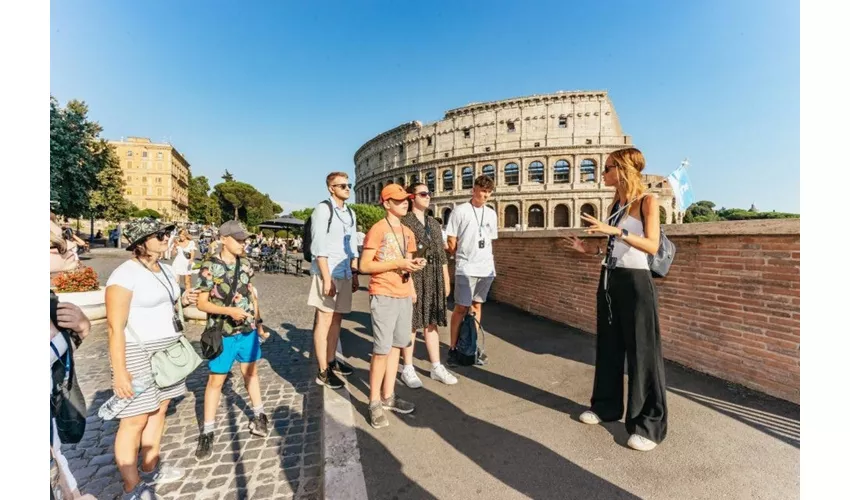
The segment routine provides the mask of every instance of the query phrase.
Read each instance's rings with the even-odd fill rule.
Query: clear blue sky
[[[169,140],[191,161],[193,176],[204,175],[216,184],[226,168],[283,204],[286,211],[313,204],[325,196],[324,175],[333,169],[354,173],[353,154],[362,143],[381,132],[411,120],[439,120],[446,110],[470,103],[565,90],[608,90],[625,131],[646,154],[649,173],[669,174],[686,155],[691,161],[690,175],[697,199],[709,199],[721,206],[800,212],[799,3],[785,0],[618,2],[479,1],[473,2],[352,2],[238,2],[194,1],[100,2],[64,1],[51,3],[50,91],[62,103],[74,98],[84,100],[109,139],[132,135]]]

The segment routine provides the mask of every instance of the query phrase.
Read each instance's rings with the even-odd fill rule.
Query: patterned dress
[[[413,306],[413,330],[420,330],[431,324],[442,326],[447,326],[447,304],[445,296],[445,286],[442,266],[448,263],[443,243],[441,225],[432,217],[426,216],[427,230],[412,211],[401,219],[402,224],[411,229],[420,248],[420,253],[424,250],[428,263],[424,269],[413,274],[414,285],[417,296],[417,301]]]

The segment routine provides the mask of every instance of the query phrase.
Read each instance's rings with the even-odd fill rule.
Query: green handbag
[[[143,344],[128,323],[127,329],[140,347],[149,357],[154,383],[160,388],[167,388],[183,381],[202,363],[202,359],[198,355],[187,338],[182,334],[178,341],[165,348],[152,354],[144,348]]]

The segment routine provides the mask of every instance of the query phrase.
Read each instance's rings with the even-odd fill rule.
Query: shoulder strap
[[[329,218],[326,232],[329,232],[333,219],[334,214],[333,211],[333,207],[330,201],[328,200],[323,200],[322,203],[328,207],[329,211]]]
[[[643,209],[643,204],[645,196],[641,198],[641,200],[639,209],[640,213],[642,226],[644,227],[644,233],[646,230],[645,225],[645,221]]]

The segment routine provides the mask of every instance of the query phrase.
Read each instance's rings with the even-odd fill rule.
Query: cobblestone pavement
[[[314,383],[315,367],[312,360],[312,312],[304,304],[310,281],[304,277],[259,274],[255,279],[266,328],[272,335],[262,346],[263,356],[259,366],[265,409],[270,419],[270,435],[266,438],[251,436],[247,430],[250,402],[237,364],[225,384],[217,418],[216,439],[213,456],[200,463],[194,456],[203,408],[204,390],[208,373],[205,363],[187,380],[188,390],[185,396],[172,401],[168,411],[162,446],[162,461],[188,469],[183,482],[161,486],[156,491],[166,499],[211,499],[320,498],[322,485],[321,445],[322,388]],[[89,407],[86,434],[80,443],[62,447],[83,493],[93,493],[99,500],[116,498],[122,488],[120,476],[114,462],[114,442],[118,421],[103,422],[97,415],[97,410],[112,394],[105,325],[97,325],[76,354],[79,381]],[[95,256],[84,263],[96,269],[103,284],[112,270],[126,260],[126,254]],[[198,349],[202,325],[188,325],[187,336]]]

